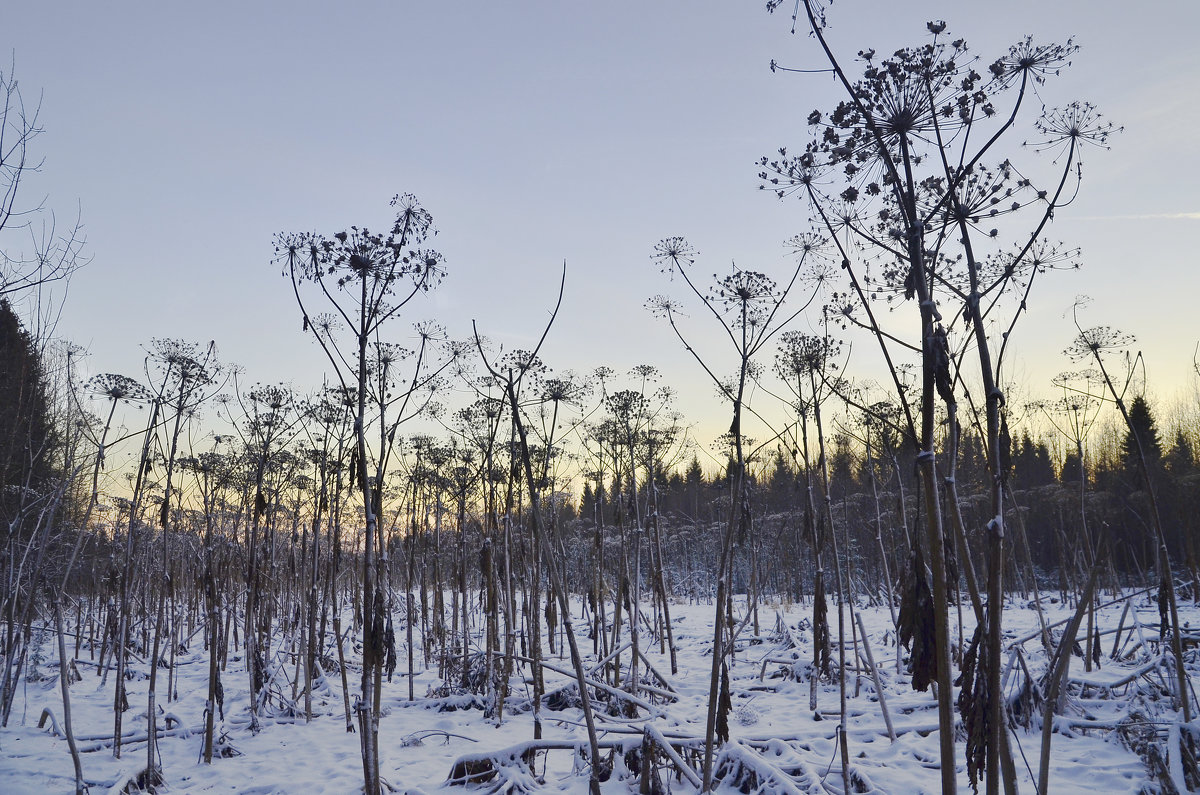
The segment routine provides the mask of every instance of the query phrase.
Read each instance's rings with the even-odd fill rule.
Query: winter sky
[[[564,260],[568,276],[562,314],[543,355],[555,369],[655,365],[681,394],[680,407],[691,417],[715,410],[716,399],[669,330],[642,307],[650,295],[683,295],[649,259],[661,237],[684,235],[700,251],[702,272],[737,264],[779,274],[788,263],[784,240],[806,229],[804,206],[757,190],[755,159],[807,141],[806,115],[838,100],[829,76],[771,73],[769,62],[802,69],[822,66],[813,40],[789,33],[790,4],[769,16],[760,0],[608,0],[604,2],[426,2],[383,3],[243,2],[173,3],[13,2],[0,15],[0,45],[10,50],[27,106],[42,101],[36,151],[45,164],[23,187],[26,206],[43,201],[63,226],[81,212],[92,262],[73,279],[57,332],[90,350],[89,371],[140,375],[145,346],[153,336],[217,342],[223,358],[246,367],[247,380],[290,381],[303,390],[319,384],[323,359],[304,336],[288,283],[272,260],[272,236],[279,231],[335,232],[351,224],[387,226],[392,195],[411,191],[433,213],[450,276],[411,319],[436,318],[461,339],[476,319],[482,332],[508,347],[529,347],[549,314]],[[1200,156],[1197,151],[1200,5],[1188,0],[1012,0],[1005,2],[839,0],[830,8],[830,39],[843,55],[925,42],[927,20],[944,19],[987,63],[1028,32],[1041,42],[1075,38],[1082,47],[1069,71],[1042,89],[1047,105],[1086,98],[1123,129],[1108,151],[1087,152],[1082,193],[1053,223],[1050,236],[1083,247],[1083,271],[1053,274],[1040,285],[1013,342],[1019,358],[1011,372],[1026,395],[1041,392],[1068,363],[1058,355],[1073,337],[1067,313],[1078,293],[1093,297],[1086,324],[1112,324],[1136,335],[1147,359],[1151,393],[1170,400],[1188,386],[1200,325],[1197,320]],[[24,246],[23,232],[6,231],[5,247]],[[858,342],[865,370],[874,351]],[[393,332],[401,344],[409,332],[402,322]]]

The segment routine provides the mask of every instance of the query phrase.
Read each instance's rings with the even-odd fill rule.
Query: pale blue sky
[[[761,1],[673,0],[484,3],[439,1],[381,3],[13,3],[0,14],[0,46],[11,50],[27,104],[44,94],[38,150],[46,165],[25,187],[27,201],[41,199],[64,220],[80,205],[93,261],[72,283],[60,332],[91,350],[91,370],[139,374],[143,345],[153,336],[217,341],[224,359],[242,364],[251,380],[318,384],[324,361],[304,337],[288,285],[271,261],[273,233],[387,225],[392,194],[414,192],[434,215],[450,277],[413,319],[436,317],[458,338],[469,334],[471,321],[508,346],[526,347],[546,317],[564,259],[569,271],[563,313],[544,356],[555,369],[656,365],[679,391],[684,412],[700,420],[717,402],[671,334],[642,308],[653,293],[678,292],[648,259],[656,240],[682,234],[700,250],[706,273],[737,263],[773,273],[785,266],[783,240],[806,229],[803,207],[757,191],[756,157],[807,141],[806,114],[837,101],[828,76],[770,73],[770,60],[798,68],[822,66],[812,39],[788,35],[788,12],[766,15]],[[1115,324],[1137,335],[1149,357],[1151,387],[1168,398],[1184,384],[1200,332],[1197,319],[1200,157],[1197,153],[1200,5],[1189,1],[858,2],[841,0],[830,8],[830,40],[846,55],[870,46],[881,52],[926,40],[925,21],[941,17],[988,62],[1026,32],[1045,42],[1075,35],[1082,48],[1068,74],[1044,88],[1047,103],[1090,100],[1124,130],[1109,152],[1088,153],[1082,196],[1053,223],[1052,236],[1083,247],[1085,270],[1049,277],[1030,303],[1034,315],[1017,330],[1018,377],[1031,393],[1069,364],[1057,355],[1072,337],[1063,315],[1079,292],[1094,296],[1089,322]]]

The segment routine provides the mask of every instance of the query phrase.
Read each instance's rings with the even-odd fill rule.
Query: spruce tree
[[[7,542],[10,531],[20,532],[24,519],[37,504],[53,475],[52,459],[53,437],[48,409],[42,362],[37,348],[6,299],[0,299],[0,536]]]
[[[1136,396],[1129,405],[1129,428],[1122,441],[1122,452],[1128,469],[1136,470],[1137,449],[1139,440],[1148,465],[1153,469],[1156,463],[1161,461],[1163,452],[1155,421],[1149,406],[1144,397]]]

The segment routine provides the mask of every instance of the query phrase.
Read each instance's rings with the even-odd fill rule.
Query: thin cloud
[[[1179,212],[1175,213],[1140,214],[1128,215],[1083,216],[1073,217],[1072,220],[1087,221],[1137,220],[1200,220],[1200,212]]]

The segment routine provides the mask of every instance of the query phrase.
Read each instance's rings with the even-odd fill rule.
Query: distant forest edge
[[[42,564],[47,574],[61,569],[82,539],[83,559],[72,579],[81,588],[120,558],[121,539],[129,525],[148,531],[165,525],[185,538],[201,538],[206,527],[240,544],[254,514],[284,551],[299,528],[325,513],[353,538],[362,528],[349,466],[357,466],[353,449],[335,433],[352,431],[331,392],[317,400],[300,398],[285,387],[255,386],[237,395],[213,391],[214,415],[198,427],[196,407],[188,403],[182,416],[192,447],[177,446],[171,462],[161,434],[171,425],[162,406],[142,465],[127,473],[105,472],[105,462],[121,448],[111,440],[98,458],[94,439],[117,408],[149,408],[154,394],[132,379],[106,374],[78,385],[66,368],[75,366],[60,347],[39,348],[4,300],[0,305],[0,532],[10,564],[46,525],[48,505],[58,512]],[[650,510],[662,534],[664,560],[676,591],[707,598],[715,578],[714,535],[729,517],[731,456],[726,436],[699,452],[678,414],[669,410],[671,390],[652,387],[655,369],[644,365],[629,375],[643,390],[610,391],[617,376],[603,367],[591,387],[550,378],[541,385],[546,406],[564,402],[558,421],[573,430],[563,442],[533,450],[547,465],[541,499],[579,555],[597,543],[618,544],[615,534],[644,528]],[[1082,523],[1107,527],[1113,583],[1139,583],[1155,566],[1154,535],[1146,528],[1149,507],[1135,457],[1133,435],[1112,411],[1090,404],[1084,468],[1072,437],[1054,430],[1079,420],[1085,400],[1078,398],[1025,405],[1025,426],[1003,440],[1004,477],[1016,533],[1008,589],[1028,591],[1032,578],[1069,592],[1083,567]],[[477,551],[490,526],[511,510],[518,525],[526,497],[511,441],[504,440],[500,404],[481,401],[457,412],[444,439],[421,433],[397,440],[390,481],[377,500],[387,543],[407,551],[424,547],[435,525],[443,540],[438,554],[453,559],[462,545]],[[912,457],[893,430],[866,414],[840,413],[828,443],[829,500],[858,591],[882,593],[881,573],[902,570],[917,528],[920,494]],[[746,458],[748,503],[753,517],[752,555],[736,568],[739,593],[750,587],[749,565],[756,565],[762,592],[795,598],[811,593],[811,556],[802,531],[815,520],[806,492],[825,498],[814,450],[808,470],[797,450],[776,439]],[[1151,405],[1140,395],[1130,402],[1130,413],[1145,447],[1173,558],[1199,583],[1197,540],[1200,536],[1200,416],[1177,403],[1163,434]],[[987,527],[989,475],[980,435],[968,426],[958,436],[954,470],[969,548],[979,568],[982,527]],[[166,369],[203,349],[173,341],[156,341],[153,356]],[[96,473],[112,483],[89,505],[91,479],[80,475],[98,462]],[[173,470],[170,501],[163,496],[168,470]],[[40,350],[48,351],[54,375],[47,375]],[[142,497],[136,507],[128,495],[136,484]],[[729,458],[724,467],[714,465],[723,451]],[[122,445],[143,444],[131,435]]]

